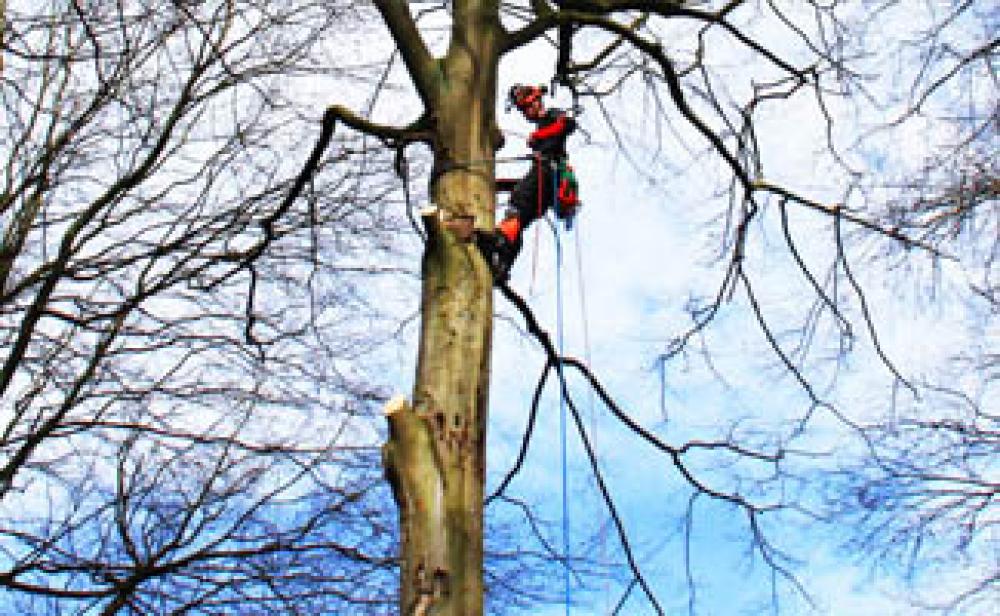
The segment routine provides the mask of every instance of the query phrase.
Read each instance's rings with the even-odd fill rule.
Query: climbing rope
[[[529,297],[534,297],[535,289],[535,285],[537,277],[537,271],[539,247],[540,227],[536,225],[533,235],[533,241],[531,267],[531,275],[528,290]]]
[[[570,537],[570,516],[568,496],[568,483],[567,398],[568,392],[564,387],[560,387],[560,410],[559,425],[562,504],[562,530],[564,565],[564,596],[565,614],[569,616],[572,601],[571,584]],[[556,321],[558,353],[560,357],[565,357],[565,344],[564,297],[562,276],[563,264],[563,248],[559,225],[547,216],[546,220],[552,231],[555,244],[556,290]],[[580,290],[581,312],[583,320],[585,355],[588,365],[590,361],[590,350],[585,299],[583,293],[583,275],[579,231],[576,235],[576,258]],[[559,200],[560,173],[554,168],[552,174],[553,191],[551,212],[556,218],[560,217],[562,205]],[[539,180],[539,212],[541,212],[542,196],[542,184]],[[593,395],[591,391],[590,403],[592,423],[594,421],[593,406]],[[538,160],[540,181],[542,162]]]
[[[571,600],[570,560],[569,534],[570,530],[570,522],[568,501],[567,424],[566,393],[565,388],[560,388],[560,416],[559,423],[561,466],[562,512],[562,537],[563,541],[565,614],[569,616]],[[559,356],[564,357],[565,338],[564,337],[562,275],[562,246],[558,225],[549,221],[554,235],[556,252],[556,301],[557,341]],[[558,201],[558,173],[553,172],[553,194],[552,213],[556,214],[560,205]]]

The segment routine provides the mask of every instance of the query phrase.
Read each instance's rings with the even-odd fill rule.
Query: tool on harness
[[[560,160],[558,167],[558,186],[555,212],[558,219],[563,220],[567,230],[572,229],[574,219],[582,205],[579,199],[579,185],[573,167],[565,160]]]

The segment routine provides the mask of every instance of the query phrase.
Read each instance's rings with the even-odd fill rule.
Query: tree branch
[[[430,107],[436,95],[435,78],[437,66],[418,30],[406,3],[398,0],[374,0],[375,5],[390,31],[419,95],[425,106]]]
[[[831,217],[846,220],[874,232],[900,242],[907,248],[914,247],[924,250],[938,257],[953,261],[957,261],[956,257],[947,254],[930,245],[902,234],[894,229],[886,228],[847,211],[837,205],[827,205],[803,197],[787,189],[763,180],[756,180],[751,183],[753,189],[772,193],[781,197],[785,200],[802,205]]]

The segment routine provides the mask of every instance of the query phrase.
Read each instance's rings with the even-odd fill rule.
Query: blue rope
[[[567,411],[565,397],[560,387],[560,421],[559,425],[560,435],[562,496],[562,530],[564,565],[564,578],[565,612],[566,616],[570,615],[571,593],[570,564],[569,531],[570,522],[568,500],[567,430]],[[564,347],[563,298],[561,274],[562,268],[562,251],[560,234],[558,228],[558,224],[552,224],[556,249],[556,284],[557,318],[557,339],[560,357],[564,356]],[[553,169],[553,214],[559,213],[558,190],[559,177],[557,171]]]

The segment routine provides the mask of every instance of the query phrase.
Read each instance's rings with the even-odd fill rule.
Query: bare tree
[[[346,136],[329,149],[330,135],[309,156],[318,124],[307,84],[345,69],[322,61],[323,32],[356,22],[351,3],[216,2],[145,3],[13,2],[4,5],[2,112],[3,173],[0,188],[0,343],[5,350],[0,376],[0,580],[3,611],[14,613],[365,613],[385,609],[393,594],[392,520],[386,518],[370,412],[385,397],[365,376],[358,359],[393,337],[397,324],[356,291],[358,282],[401,273],[384,261],[399,223],[379,204],[392,159],[369,154],[363,141]]]

